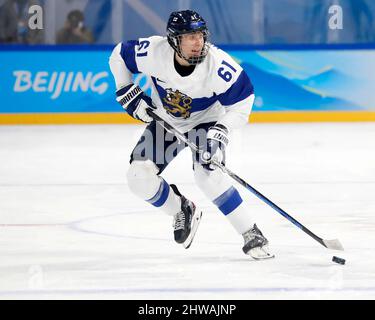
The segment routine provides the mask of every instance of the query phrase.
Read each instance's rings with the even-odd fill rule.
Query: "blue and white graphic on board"
[[[238,50],[234,48],[227,51],[233,58],[220,60],[217,70],[209,69],[208,77],[222,83],[231,77],[239,77],[238,72],[244,70],[252,80],[256,96],[253,111],[318,111],[322,110],[361,111],[375,111],[373,95],[375,88],[375,50],[302,50],[292,51],[270,50],[264,51]],[[52,50],[48,48],[15,48],[11,50],[0,50],[1,69],[0,74],[0,113],[27,113],[102,112],[124,112],[115,99],[115,85],[107,62],[113,47],[80,51],[75,47],[63,46]],[[133,80],[150,96],[152,88],[165,90],[161,98],[169,101],[170,116],[174,116],[182,121],[188,120],[195,116],[198,107],[195,102],[198,97],[190,95],[181,89],[166,85],[161,77],[153,79],[145,74],[140,73],[135,75]],[[211,90],[211,95],[206,95],[202,98],[211,98],[214,91],[219,96],[219,92],[213,90],[210,83],[190,82],[198,89]],[[220,63],[224,60],[236,69],[236,73],[228,66]],[[159,95],[156,95],[156,102],[162,105]],[[163,105],[169,106],[164,100]],[[219,49],[213,48],[212,52]]]
[[[257,96],[254,105],[254,111],[302,111],[312,111],[325,110],[336,111],[375,110],[373,94],[375,88],[374,81],[374,73],[375,65],[374,58],[375,52],[371,50],[308,50],[286,51],[234,51],[229,52],[249,75],[253,81]]]
[[[108,55],[106,51],[76,51],[60,50],[50,51],[46,50],[24,51],[6,51],[0,52],[0,60],[2,61],[0,98],[2,102],[0,108],[0,113],[31,113],[38,112],[45,113],[114,111],[118,111],[113,100],[114,85],[110,76],[110,71],[105,62]]]
[[[0,51],[0,61],[2,61],[0,77],[0,113],[55,113],[78,112],[113,112],[124,113],[123,109],[119,107],[115,99],[115,86],[107,63],[110,50],[92,50],[84,51],[64,49],[58,50],[23,51],[19,50],[9,51]],[[147,94],[151,94],[151,80],[142,74],[136,74],[133,79]]]
[[[253,87],[250,80],[240,65],[235,62],[228,54],[212,45],[204,61],[196,66],[191,74],[183,77],[176,70],[174,64],[174,51],[165,37],[155,36],[147,38],[141,38],[136,41],[129,41],[118,45],[121,46],[120,54],[127,68],[133,73],[142,73],[152,78],[152,99],[158,108],[157,112],[176,127],[185,132],[199,124],[218,120],[228,109],[242,106],[250,112],[252,104]]]

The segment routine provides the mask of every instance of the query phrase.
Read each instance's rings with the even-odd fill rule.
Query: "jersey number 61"
[[[231,72],[225,69],[227,68],[224,67],[222,67],[218,69],[218,74],[221,78],[227,82],[231,81],[232,77],[233,77]],[[233,71],[235,73],[237,70],[227,62],[226,61],[222,61],[222,65],[226,66],[227,67]]]

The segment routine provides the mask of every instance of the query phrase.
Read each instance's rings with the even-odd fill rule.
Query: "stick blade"
[[[331,240],[323,240],[324,244],[328,249],[344,251],[344,249],[342,245],[338,239],[335,239]]]

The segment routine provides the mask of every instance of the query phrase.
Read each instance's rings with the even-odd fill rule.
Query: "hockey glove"
[[[211,162],[214,161],[225,164],[225,149],[229,141],[228,136],[228,130],[225,126],[220,124],[216,124],[216,125],[210,128],[207,133],[207,150],[201,154],[201,158],[202,166],[206,169],[212,171],[218,167]]]
[[[117,100],[120,104],[127,112],[131,116],[136,119],[140,120],[146,123],[152,122],[153,118],[148,115],[146,110],[149,108],[156,109],[152,102],[151,98],[145,94],[138,85],[130,84],[124,87],[123,87],[116,91]]]

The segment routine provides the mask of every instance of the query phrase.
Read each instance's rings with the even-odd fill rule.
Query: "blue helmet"
[[[191,10],[180,11],[172,12],[169,18],[167,25],[167,34],[168,42],[177,53],[181,57],[187,61],[192,65],[194,65],[202,62],[206,56],[208,52],[209,46],[207,41],[209,33],[205,20],[196,12]],[[184,34],[193,33],[195,32],[202,32],[204,39],[204,46],[200,55],[192,57],[185,57],[181,51],[180,44],[180,36]]]

